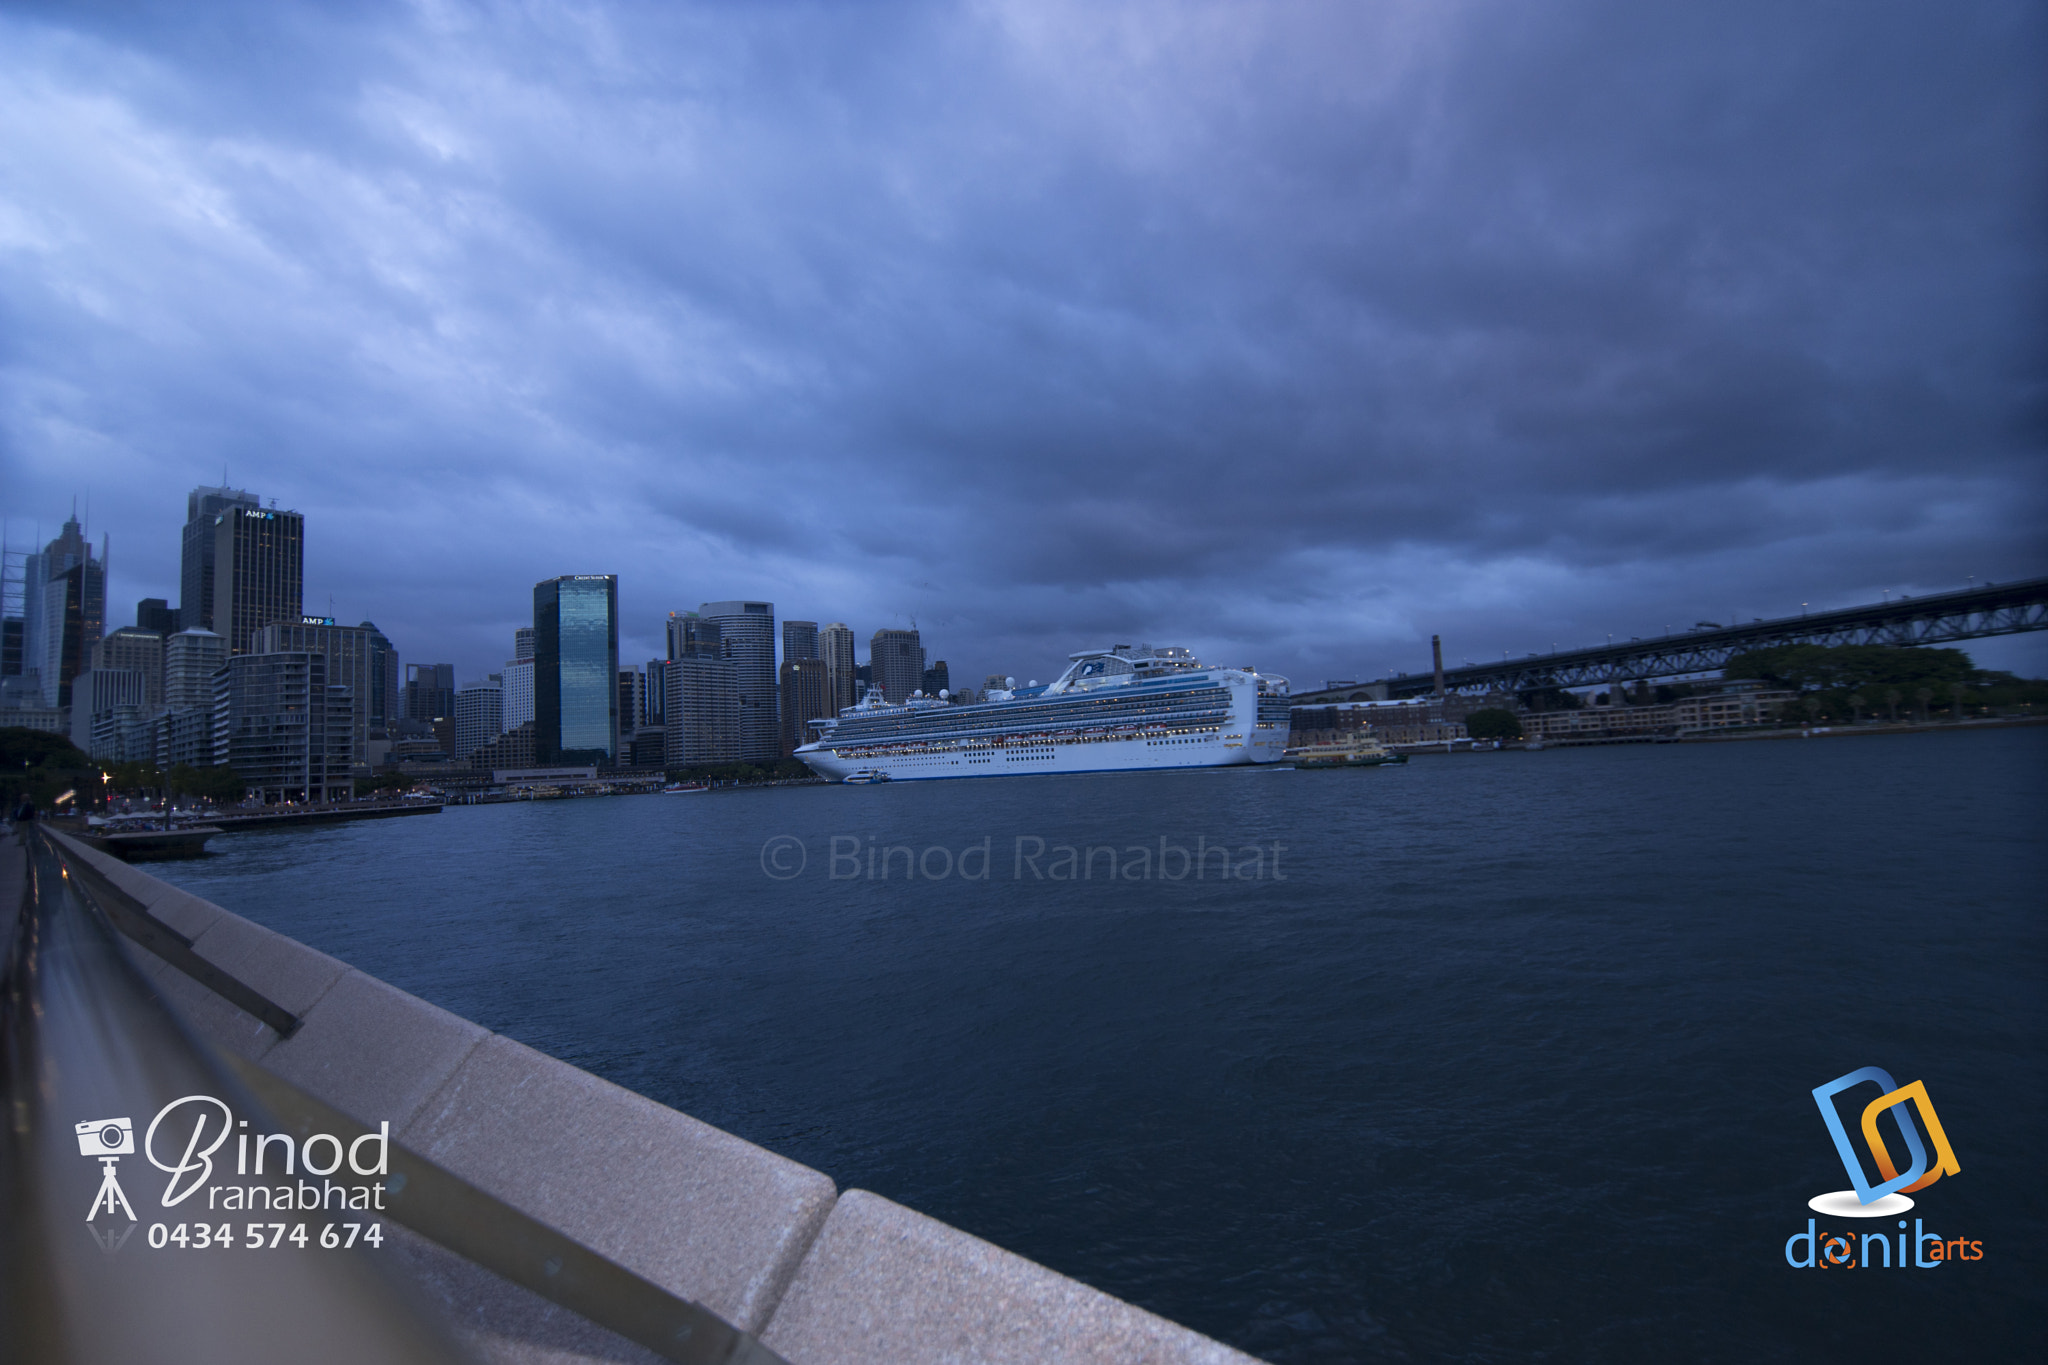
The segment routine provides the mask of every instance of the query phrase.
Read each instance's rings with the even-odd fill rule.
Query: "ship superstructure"
[[[868,770],[896,780],[1224,766],[1276,762],[1285,751],[1289,725],[1288,680],[1246,669],[1206,667],[1184,649],[1119,646],[1070,654],[1070,666],[1052,684],[990,693],[988,700],[967,706],[915,695],[902,704],[887,704],[877,689],[835,718],[812,722],[818,738],[794,751],[814,771],[833,779]]]

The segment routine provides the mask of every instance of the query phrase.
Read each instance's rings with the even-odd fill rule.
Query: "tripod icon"
[[[99,1213],[103,1203],[109,1215],[117,1210],[126,1214],[132,1223],[136,1219],[117,1178],[118,1157],[102,1157],[104,1176],[87,1221],[91,1222]]]
[[[98,1158],[104,1167],[103,1180],[87,1218],[88,1224],[99,1214],[103,1204],[108,1213],[123,1212],[133,1222],[137,1220],[116,1176],[120,1155],[132,1154],[134,1150],[131,1121],[125,1118],[77,1123],[75,1130],[82,1154]]]

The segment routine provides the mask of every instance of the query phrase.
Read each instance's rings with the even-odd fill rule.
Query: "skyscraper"
[[[740,705],[740,759],[750,763],[773,763],[780,754],[773,603],[748,601],[723,601],[702,604],[700,616],[719,625],[725,657],[731,665]]]
[[[215,632],[191,629],[172,634],[164,643],[163,709],[154,728],[154,756],[157,767],[166,771],[179,764],[205,767],[225,760],[216,754],[214,729],[215,675],[225,664],[227,653],[225,640]]]
[[[529,657],[508,661],[500,675],[503,681],[504,729],[510,730],[534,719],[534,661]]]
[[[785,620],[781,627],[783,660],[819,658],[819,629],[815,622],[807,621]]]
[[[827,667],[828,704],[832,715],[856,702],[855,675],[856,666],[854,633],[843,623],[831,623],[820,632],[820,654]]]
[[[456,693],[454,704],[454,745],[452,757],[456,763],[466,763],[476,751],[499,737],[504,731],[502,678],[498,675],[490,675],[486,679],[463,688]]]
[[[670,768],[734,762],[740,759],[741,704],[731,662],[726,656],[719,625],[695,613],[671,614],[668,623],[670,657],[663,670],[664,714],[663,762]]]
[[[178,610],[170,607],[164,598],[144,598],[137,603],[136,627],[140,629],[154,632],[166,638],[181,628]]]
[[[827,668],[822,659],[800,657],[784,660],[779,670],[782,757],[789,757],[797,747],[808,742],[808,721],[830,715]]]
[[[613,575],[573,575],[542,581],[534,589],[535,658],[534,663],[535,752],[540,766],[611,765],[617,762],[619,727],[617,680],[618,667],[617,578]]]
[[[406,665],[403,701],[403,719],[427,722],[452,718],[455,698],[454,665],[446,663]]]
[[[646,703],[646,724],[651,727],[660,727],[666,725],[666,679],[667,659],[653,659],[644,664]]]
[[[885,629],[876,631],[871,638],[870,661],[874,683],[882,688],[887,702],[900,704],[922,686],[925,661],[918,630]]]
[[[95,558],[75,516],[41,552],[24,558],[22,658],[22,674],[37,674],[45,706],[69,706],[70,686],[77,673],[90,666],[90,651],[104,633],[106,569],[105,557]]]
[[[188,494],[188,519],[183,531],[181,561],[179,623],[182,628],[219,631],[214,622],[215,524],[220,514],[232,508],[259,508],[258,497],[244,490],[201,486]]]
[[[110,669],[134,670],[143,676],[143,692],[139,703],[153,708],[163,703],[163,672],[164,636],[155,631],[134,627],[122,627],[104,635],[91,651],[90,663],[93,670]]]
[[[297,512],[235,505],[217,514],[214,525],[213,604],[210,627],[226,639],[231,655],[254,651],[256,633],[267,624],[298,621],[302,614],[304,516]]]
[[[646,724],[647,696],[647,680],[637,667],[628,666],[619,670],[617,678],[619,724],[622,741]]]
[[[211,631],[187,629],[171,636],[165,643],[164,702],[171,709],[211,710],[214,696],[213,676],[225,663],[227,652],[224,638]]]
[[[923,671],[921,686],[926,695],[935,697],[942,691],[950,691],[949,667],[945,660],[940,660]]]
[[[534,627],[520,627],[515,630],[515,643],[514,660],[531,660],[534,656],[536,633]]]

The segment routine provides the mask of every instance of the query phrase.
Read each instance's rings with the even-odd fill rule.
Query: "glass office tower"
[[[615,766],[619,753],[617,579],[614,575],[573,575],[542,581],[534,589],[534,680],[535,755],[538,766]]]

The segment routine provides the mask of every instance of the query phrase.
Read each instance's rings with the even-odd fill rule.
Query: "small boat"
[[[842,780],[845,785],[864,785],[892,781],[891,776],[888,772],[871,768],[857,770],[846,775]]]
[[[1282,756],[1297,768],[1325,768],[1406,764],[1408,755],[1390,751],[1366,732],[1361,731],[1335,743],[1303,746],[1287,749]]]
[[[704,792],[710,790],[706,784],[699,782],[690,783],[671,783],[662,788],[663,794],[687,794]]]

